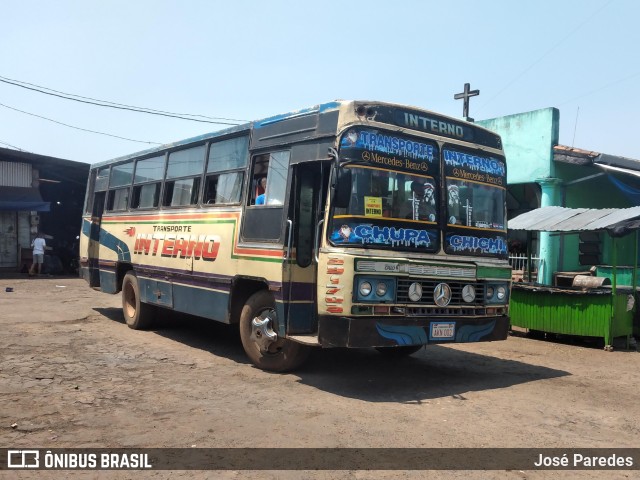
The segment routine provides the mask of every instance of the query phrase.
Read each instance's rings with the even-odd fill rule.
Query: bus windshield
[[[401,172],[368,167],[352,166],[352,185],[351,198],[347,208],[335,208],[333,218],[335,227],[331,239],[333,244],[351,244],[374,245],[378,247],[418,249],[422,251],[437,251],[439,246],[437,231],[438,213],[438,195],[435,178],[425,175],[414,175]]]
[[[503,257],[506,253],[505,168],[502,159],[454,146],[445,145],[441,150],[436,143],[429,140],[364,128],[352,128],[343,135],[340,144],[340,158],[351,172],[351,194],[348,206],[333,209],[330,240],[333,245],[351,246],[437,253],[443,246],[446,253]]]

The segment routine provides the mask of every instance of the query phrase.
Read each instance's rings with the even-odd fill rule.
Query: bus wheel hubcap
[[[266,353],[271,351],[270,347],[277,341],[278,337],[271,327],[271,320],[268,316],[255,317],[252,321],[252,330],[250,338],[257,344],[261,352]]]

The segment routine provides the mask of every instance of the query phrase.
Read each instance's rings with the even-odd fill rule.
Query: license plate
[[[430,338],[434,340],[450,340],[454,339],[455,333],[455,322],[439,323],[441,322],[432,322],[430,325]]]

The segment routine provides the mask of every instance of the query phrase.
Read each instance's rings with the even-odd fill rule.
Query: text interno
[[[214,261],[217,257],[220,245],[220,237],[216,235],[204,235],[172,234],[155,233],[151,234],[137,234],[134,246],[134,254],[157,256],[176,258],[188,258],[201,259],[207,261]]]

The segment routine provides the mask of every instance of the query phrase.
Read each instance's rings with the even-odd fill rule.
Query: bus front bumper
[[[408,318],[386,317],[352,317],[320,316],[319,321],[319,343],[324,347],[348,347],[355,348],[421,345],[436,343],[461,343],[506,340],[510,324],[509,316],[502,316],[473,318],[459,317],[428,318],[422,317]]]

